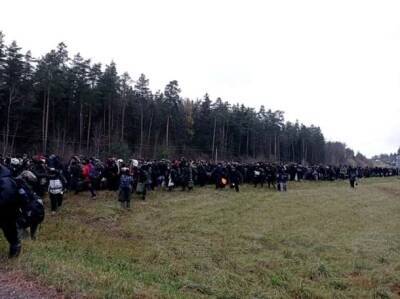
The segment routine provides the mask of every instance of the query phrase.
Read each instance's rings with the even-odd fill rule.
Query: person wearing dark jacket
[[[276,189],[276,186],[275,186],[277,174],[275,173],[275,169],[272,167],[268,167],[266,171],[266,178],[268,186],[268,188],[269,190],[272,186],[273,189]]]
[[[81,191],[80,183],[82,180],[82,168],[79,160],[78,157],[73,157],[70,161],[68,168],[68,172],[70,180],[69,181],[69,189],[74,191],[75,195],[79,193],[79,191]]]
[[[216,190],[217,189],[221,189],[225,188],[227,180],[226,170],[222,165],[220,162],[215,169],[213,171],[211,175],[212,175],[215,181]]]
[[[242,177],[239,171],[234,167],[232,167],[229,172],[229,180],[231,188],[233,188],[237,191],[235,192],[239,192],[239,186],[242,179]]]
[[[253,179],[254,187],[257,187],[258,184],[260,184],[262,189],[263,186],[266,178],[266,175],[265,170],[261,165],[257,164],[253,174],[254,174]]]
[[[49,184],[48,191],[51,204],[51,207],[52,215],[55,215],[57,211],[61,208],[63,200],[63,194],[65,189],[66,181],[64,177],[62,175],[57,169],[53,168],[50,169],[49,180]]]
[[[189,191],[193,189],[193,176],[192,169],[189,163],[184,160],[181,163],[181,180],[180,178],[181,183],[182,191],[185,191],[187,187]]]
[[[35,157],[33,161],[33,163],[30,170],[36,176],[38,180],[37,184],[34,189],[34,192],[38,194],[40,197],[44,197],[43,196],[47,190],[48,186],[47,187],[48,180],[47,175],[48,177],[47,168],[45,164],[45,159],[42,157]]]
[[[128,168],[124,167],[121,170],[122,176],[121,174],[120,180],[119,191],[119,195],[118,199],[121,203],[121,207],[125,209],[129,209],[130,207],[131,198],[133,182],[133,178],[130,173]]]
[[[286,172],[283,168],[279,170],[278,175],[278,191],[282,192],[286,192],[287,190],[287,188],[288,176]]]
[[[349,180],[351,188],[355,188],[355,187],[357,184],[357,176],[356,169],[352,168],[349,168],[348,174],[349,178]]]
[[[144,200],[146,199],[146,192],[147,194],[146,184],[148,177],[148,173],[146,167],[146,165],[142,165],[139,170],[137,174],[137,177],[135,178],[137,182],[136,189],[136,193],[139,195],[141,195],[141,199]]]
[[[9,258],[16,257],[20,254],[21,248],[21,243],[18,235],[17,226],[17,221],[18,213],[20,205],[20,199],[18,193],[18,189],[16,184],[14,180],[12,179],[10,171],[4,166],[0,164],[0,226],[6,238],[10,245],[9,254]]]

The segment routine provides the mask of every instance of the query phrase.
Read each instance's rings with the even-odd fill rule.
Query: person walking
[[[51,205],[51,211],[52,215],[55,215],[57,211],[61,208],[63,200],[63,196],[65,183],[65,179],[63,179],[61,174],[55,168],[51,168],[50,170],[49,179],[49,185],[48,189]]]
[[[121,174],[119,188],[119,200],[121,204],[121,207],[125,209],[129,209],[130,208],[130,204],[133,185],[133,178],[130,173],[128,168],[123,167],[121,170]]]

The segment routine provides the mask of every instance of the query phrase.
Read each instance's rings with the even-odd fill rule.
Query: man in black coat
[[[17,223],[18,212],[20,205],[20,201],[18,193],[18,189],[16,184],[14,180],[12,179],[10,171],[4,166],[0,164],[0,226],[6,238],[10,245],[9,256],[10,258],[19,256],[21,249],[21,243],[19,237],[18,238]]]
[[[240,172],[234,166],[228,168],[229,181],[232,189],[233,188],[237,191],[235,192],[239,192],[239,186],[242,180],[242,176]]]

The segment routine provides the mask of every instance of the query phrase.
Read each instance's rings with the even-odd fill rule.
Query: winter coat
[[[20,199],[18,195],[18,189],[16,184],[14,180],[12,179],[10,170],[8,170],[5,166],[1,165],[0,166],[0,211],[4,211],[9,207],[18,207],[20,203]]]

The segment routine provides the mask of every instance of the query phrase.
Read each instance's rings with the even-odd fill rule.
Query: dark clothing
[[[189,191],[193,189],[193,181],[192,170],[190,166],[184,166],[181,173],[181,181],[182,191],[185,191],[187,187]]]
[[[221,166],[223,165],[218,165],[214,170],[212,174],[213,178],[214,178],[215,182],[216,189],[220,189],[225,188],[225,187],[227,180],[226,170]]]
[[[119,200],[121,203],[121,207],[124,208],[130,208],[131,195],[132,193],[131,188],[120,188],[119,193]]]
[[[19,254],[21,247],[20,239],[19,238],[17,228],[17,218],[19,207],[21,204],[18,194],[18,190],[15,181],[11,178],[11,174],[9,170],[4,166],[0,165],[0,226],[6,238],[10,245],[10,249],[9,253],[10,257],[16,256]]]
[[[131,196],[132,192],[133,180],[132,176],[124,174],[123,174],[120,179],[119,196],[119,201],[121,202],[121,206],[124,208],[129,208],[130,206]]]
[[[62,193],[56,194],[52,194],[50,193],[49,195],[51,203],[51,211],[54,212],[58,211],[58,210],[62,205],[63,199],[63,195]]]
[[[254,175],[253,179],[254,187],[257,187],[258,184],[260,184],[262,188],[266,178],[266,174],[264,168],[258,167],[254,170]]]
[[[286,172],[283,171],[278,174],[278,191],[285,192],[287,191],[287,188],[288,176]]]
[[[239,186],[242,178],[239,172],[235,169],[229,172],[229,180],[231,188],[234,188],[236,192],[239,192]]]
[[[357,179],[357,175],[356,171],[352,170],[349,170],[349,179],[351,188],[355,188],[356,181]]]
[[[1,210],[0,215],[0,225],[3,231],[5,237],[10,245],[9,254],[10,257],[16,256],[18,255],[21,248],[21,244],[18,233],[16,220],[17,218],[17,214],[15,211],[11,211],[14,213],[4,213]]]
[[[147,191],[146,185],[148,176],[148,172],[142,167],[141,167],[137,175],[136,182],[137,180],[136,193],[141,195],[142,200],[145,200]]]

